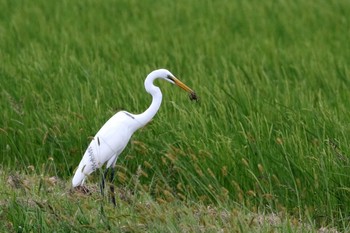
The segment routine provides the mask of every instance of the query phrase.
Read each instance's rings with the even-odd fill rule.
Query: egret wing
[[[124,150],[133,133],[131,125],[132,125],[134,120],[130,117],[122,112],[118,112],[118,113],[108,120],[98,132],[90,143],[83,157],[73,178],[73,185],[74,187],[82,184],[87,176],[107,162],[108,160],[114,160],[107,164],[110,166],[114,162],[115,162],[120,153]]]

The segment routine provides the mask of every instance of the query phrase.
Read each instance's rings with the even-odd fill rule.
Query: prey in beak
[[[171,80],[178,86],[190,94],[189,95],[190,100],[194,100],[198,101],[199,98],[198,97],[195,92],[196,91],[194,91],[178,79],[174,77],[171,77]]]

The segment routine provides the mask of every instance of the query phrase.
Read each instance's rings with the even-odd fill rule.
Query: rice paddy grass
[[[349,101],[350,21],[348,1],[224,1],[128,1],[118,0],[96,1],[11,1],[1,0],[0,33],[0,106],[2,114],[0,123],[1,205],[0,218],[3,231],[48,231],[125,231],[215,232],[219,231],[256,232],[275,231],[286,232],[329,230],[350,231],[350,146]],[[92,190],[88,196],[70,190],[71,178],[91,138],[114,113],[122,109],[134,113],[142,112],[150,105],[151,97],[144,91],[143,82],[147,74],[156,68],[166,68],[194,90],[200,98],[200,102],[191,102],[183,91],[164,82],[157,82],[163,93],[163,103],[155,118],[144,128],[135,133],[128,146],[118,160],[116,182],[120,205],[115,209],[108,204],[108,198],[100,196],[97,187],[101,174],[97,172],[90,176],[86,186]]]

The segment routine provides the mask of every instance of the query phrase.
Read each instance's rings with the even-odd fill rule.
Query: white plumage
[[[140,114],[132,114],[125,111],[121,111],[117,113],[107,121],[94,137],[87,149],[76,171],[72,181],[73,188],[83,184],[87,176],[107,163],[106,168],[114,167],[118,157],[127,145],[131,137],[136,130],[146,125],[154,116],[157,112],[161,104],[162,98],[162,94],[159,88],[153,85],[154,80],[158,78],[163,79],[173,84],[177,85],[186,91],[190,93],[191,99],[197,99],[195,92],[176,78],[175,76],[165,69],[160,69],[152,72],[147,76],[144,83],[146,91],[152,95],[152,102],[149,108],[144,112]]]

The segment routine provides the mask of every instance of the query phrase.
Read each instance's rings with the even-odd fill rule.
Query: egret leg
[[[115,191],[114,184],[113,184],[115,173],[115,168],[113,167],[111,168],[110,183],[110,190],[111,200],[114,206],[115,208],[116,206]]]
[[[111,171],[110,182],[113,183],[115,174],[115,167],[111,167]]]
[[[100,187],[101,194],[102,196],[104,195],[105,181],[106,178],[108,173],[109,168],[106,168],[106,169],[103,174],[102,177]]]

